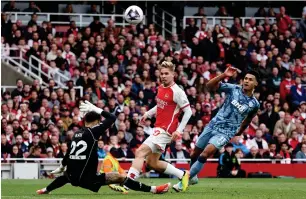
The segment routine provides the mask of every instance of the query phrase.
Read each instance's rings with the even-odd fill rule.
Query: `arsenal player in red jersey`
[[[136,151],[134,160],[127,176],[133,179],[138,178],[143,165],[145,157],[148,165],[148,166],[158,172],[176,176],[182,181],[183,187],[183,191],[187,190],[188,185],[189,171],[183,171],[164,161],[159,160],[167,145],[181,137],[183,130],[192,114],[188,99],[185,93],[174,81],[174,73],[175,67],[171,62],[165,61],[161,63],[160,72],[160,76],[162,84],[159,86],[157,94],[157,105],[153,108],[145,113],[141,121],[145,121],[145,119],[156,115],[156,123],[153,132]],[[183,112],[184,114],[180,124],[178,119],[179,115]]]

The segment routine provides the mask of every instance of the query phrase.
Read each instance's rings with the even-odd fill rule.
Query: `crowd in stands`
[[[50,22],[37,23],[37,17],[34,13],[28,24],[23,24],[18,20],[13,24],[3,12],[1,16],[2,51],[6,56],[19,54],[19,51],[7,50],[8,46],[26,50],[22,56],[26,59],[33,55],[46,64],[41,67],[47,73],[51,70],[52,78],[43,80],[49,84],[43,88],[36,79],[29,85],[18,78],[15,90],[2,92],[1,105],[1,157],[22,158],[56,157],[61,159],[66,153],[72,136],[82,125],[82,114],[78,108],[80,101],[87,100],[118,116],[114,126],[100,137],[97,152],[102,159],[112,147],[117,149],[117,158],[133,158],[135,149],[153,132],[154,119],[147,119],[144,126],[139,125],[140,119],[145,112],[156,105],[155,98],[160,83],[159,74],[159,63],[164,60],[171,60],[176,66],[175,81],[187,94],[193,113],[183,133],[182,139],[170,145],[164,157],[181,159],[188,158],[195,146],[196,140],[208,123],[220,108],[226,96],[222,93],[208,91],[205,85],[210,80],[223,72],[229,65],[238,68],[240,72],[224,82],[241,84],[244,72],[254,69],[260,73],[261,81],[254,93],[262,108],[241,137],[234,137],[231,141],[235,150],[241,149],[243,158],[270,158],[275,159],[298,158],[306,158],[306,136],[305,132],[306,118],[306,10],[300,21],[291,20],[284,7],[280,7],[275,24],[270,24],[269,17],[262,22],[252,19],[243,26],[237,16],[232,27],[226,27],[226,19],[213,27],[208,26],[205,16],[201,19],[201,24],[198,28],[194,19],[189,19],[188,24],[181,35],[174,34],[169,38],[163,37],[153,24],[124,27],[115,27],[113,20],[109,19],[106,27],[97,18],[86,28],[77,27],[74,21],[70,22],[70,27],[63,37],[58,37],[55,29]],[[58,82],[66,84],[68,89],[57,87]],[[84,92],[80,93],[74,86],[84,87]],[[57,75],[59,73],[69,77],[69,81]],[[220,9],[221,14],[226,15],[226,10]]]

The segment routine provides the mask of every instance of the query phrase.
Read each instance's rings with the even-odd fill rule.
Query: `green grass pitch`
[[[41,199],[124,199],[143,199],[149,197],[159,199],[210,199],[225,199],[229,198],[240,199],[248,199],[252,198],[267,199],[277,198],[292,199],[297,199],[306,198],[306,179],[212,179],[208,178],[200,180],[199,184],[192,186],[190,186],[187,192],[177,193],[172,190],[166,194],[160,195],[155,195],[148,193],[137,192],[131,191],[126,195],[111,190],[107,187],[102,187],[98,193],[93,193],[86,190],[68,185],[54,191],[49,195],[36,195],[35,191],[48,185],[52,180],[1,180],[1,199],[32,199],[36,198]],[[156,185],[170,181],[172,184],[177,182],[177,180],[171,179],[141,179],[142,182],[152,185]]]

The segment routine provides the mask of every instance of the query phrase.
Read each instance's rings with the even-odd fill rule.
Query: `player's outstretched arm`
[[[212,91],[216,91],[219,87],[220,80],[221,82],[224,78],[233,76],[236,73],[237,69],[233,67],[228,67],[225,71],[225,72],[218,76],[210,80],[206,85],[208,89]]]
[[[86,103],[81,103],[80,107],[80,111],[86,113],[92,111],[93,111],[97,113],[102,115],[105,119],[102,123],[91,128],[93,133],[99,135],[102,133],[103,133],[115,122],[116,118],[116,116],[110,113],[106,112],[99,108],[87,101],[84,102]]]

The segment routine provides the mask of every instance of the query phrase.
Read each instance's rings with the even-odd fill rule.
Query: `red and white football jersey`
[[[163,129],[170,134],[171,134],[177,130],[178,124],[179,123],[178,118],[181,112],[184,108],[189,106],[189,102],[187,97],[185,93],[178,85],[174,83],[172,86],[167,87],[163,87],[162,85],[158,87],[157,100],[157,107],[156,120],[155,127],[158,127]]]

